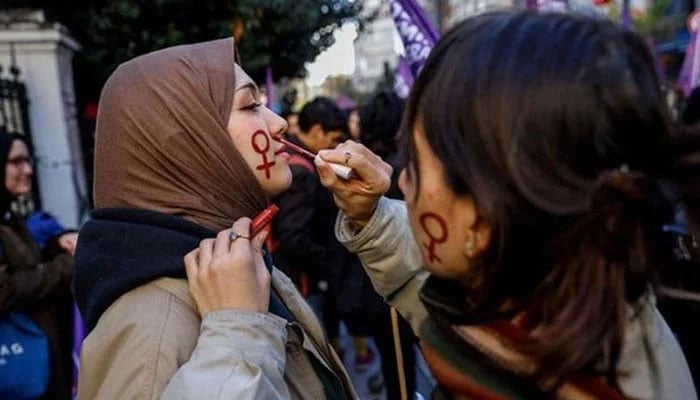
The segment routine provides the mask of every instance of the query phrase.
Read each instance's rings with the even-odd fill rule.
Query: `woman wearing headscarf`
[[[78,397],[85,399],[159,398],[198,399],[356,398],[340,360],[331,349],[315,316],[289,279],[271,266],[271,259],[262,246],[266,234],[250,237],[250,220],[268,206],[268,197],[284,191],[291,183],[291,175],[279,136],[286,130],[286,122],[261,104],[258,89],[237,63],[233,39],[222,40],[170,48],[139,57],[120,65],[105,85],[100,100],[96,134],[94,195],[96,208],[92,220],[83,227],[77,249],[76,282],[77,299],[89,332],[83,346]],[[213,277],[226,277],[211,285]]]
[[[72,252],[74,247],[75,233],[58,235],[50,239],[46,245],[60,250],[50,259],[42,258],[41,250],[32,238],[23,217],[13,212],[12,204],[18,197],[30,195],[32,187],[33,166],[28,144],[22,137],[2,132],[0,136],[0,163],[5,169],[4,183],[0,189],[0,319],[12,312],[28,315],[47,338],[49,355],[48,366],[35,365],[35,370],[49,368],[49,380],[41,399],[71,399],[71,331],[64,328],[70,326],[72,307],[70,285],[73,274],[73,263]],[[20,393],[5,393],[4,396],[20,396]],[[3,368],[12,368],[11,362]]]

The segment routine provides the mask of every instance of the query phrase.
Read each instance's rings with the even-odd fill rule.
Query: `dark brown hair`
[[[416,167],[414,127],[420,123],[431,148],[444,165],[447,183],[457,193],[473,196],[479,213],[491,226],[491,245],[469,269],[468,286],[475,319],[489,319],[513,301],[525,315],[534,340],[525,350],[538,359],[543,367],[559,375],[603,365],[610,380],[614,382],[629,306],[641,303],[654,285],[656,268],[665,262],[665,250],[658,245],[663,225],[673,220],[676,208],[672,187],[663,178],[671,159],[666,151],[670,134],[670,116],[662,95],[653,60],[641,38],[606,21],[564,14],[492,13],[467,20],[446,34],[434,49],[412,90],[402,128],[409,141],[409,158]]]

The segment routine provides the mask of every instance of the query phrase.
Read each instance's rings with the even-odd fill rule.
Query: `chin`
[[[425,255],[423,258],[424,265],[426,270],[433,275],[443,278],[460,281],[464,278],[467,272],[465,267],[461,266],[460,267],[456,267],[448,265],[441,265],[443,264],[436,265],[427,261]]]
[[[291,187],[292,179],[291,171],[287,171],[289,172],[282,178],[274,182],[270,182],[270,184],[265,188],[268,196],[273,197],[282,193]]]

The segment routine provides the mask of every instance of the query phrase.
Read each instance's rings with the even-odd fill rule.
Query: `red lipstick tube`
[[[250,237],[252,238],[261,232],[264,228],[270,224],[276,215],[279,211],[279,209],[276,205],[272,204],[264,210],[253,219],[250,226]]]

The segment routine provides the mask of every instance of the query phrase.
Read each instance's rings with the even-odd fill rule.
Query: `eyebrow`
[[[249,82],[238,88],[234,91],[237,92],[243,90],[248,89],[256,93],[258,90],[257,86],[254,83],[250,82]]]

